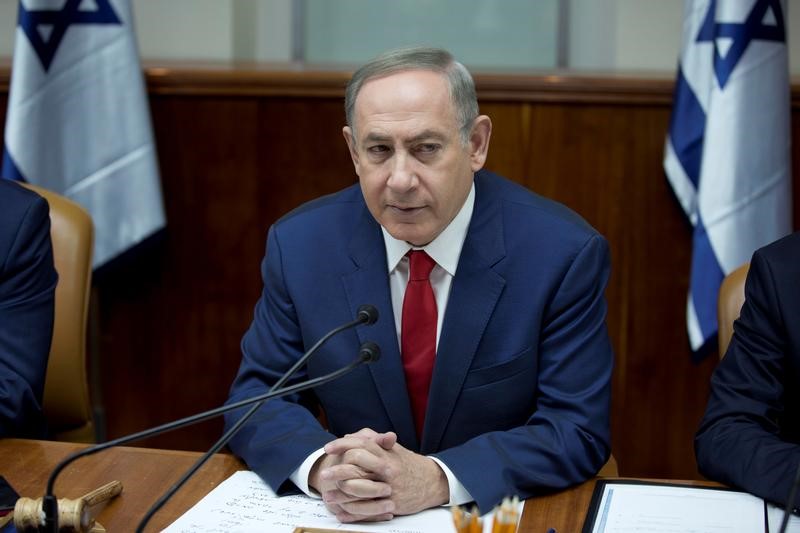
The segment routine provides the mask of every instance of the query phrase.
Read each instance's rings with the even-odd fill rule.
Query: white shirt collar
[[[405,241],[396,239],[389,234],[385,228],[381,227],[385,243],[388,271],[392,272],[410,249],[420,249],[425,250],[431,258],[451,276],[455,275],[460,255],[466,236],[474,207],[475,195],[474,181],[469,193],[462,207],[454,218],[432,242],[422,247],[416,247]]]

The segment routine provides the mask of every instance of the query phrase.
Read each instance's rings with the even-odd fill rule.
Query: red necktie
[[[421,438],[428,398],[429,390],[436,351],[437,315],[436,303],[429,277],[436,262],[422,250],[413,250],[408,253],[410,264],[410,272],[403,303],[401,333],[401,350],[407,386],[418,436]]]

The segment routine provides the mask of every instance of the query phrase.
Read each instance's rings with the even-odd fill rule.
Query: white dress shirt
[[[395,239],[382,227],[386,251],[391,297],[397,337],[399,346],[401,342],[401,326],[403,301],[409,274],[409,260],[406,254],[410,249],[422,249],[437,263],[429,276],[437,306],[437,333],[436,337],[437,349],[448,300],[452,280],[455,275],[460,255],[467,233],[474,207],[475,189],[473,184],[463,206],[447,227],[430,243],[422,247],[413,246],[408,242]],[[291,481],[308,496],[320,497],[308,484],[309,473],[317,459],[325,453],[321,448],[310,455],[290,477]],[[444,472],[449,484],[450,500],[447,505],[459,505],[474,500],[469,493],[445,464],[435,457],[431,457]]]

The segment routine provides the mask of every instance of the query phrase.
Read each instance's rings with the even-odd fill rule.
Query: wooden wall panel
[[[137,250],[102,269],[95,276],[93,357],[98,361],[101,383],[95,393],[106,412],[108,436],[113,437],[222,404],[239,362],[239,342],[250,321],[261,287],[259,268],[268,225],[300,203],[345,187],[356,180],[341,134],[343,122],[342,89],[347,73],[270,72],[253,69],[151,69],[148,83],[169,227]],[[616,354],[612,419],[614,452],[623,475],[683,478],[697,477],[691,441],[706,401],[709,377],[717,361],[712,357],[697,365],[691,362],[684,318],[690,259],[691,230],[668,186],[661,165],[671,102],[672,81],[568,77],[500,76],[477,76],[482,111],[492,117],[494,127],[487,167],[573,208],[608,238],[613,269],[608,288],[608,326]],[[151,439],[146,445],[203,450],[220,435],[221,422],[213,421],[196,428]],[[7,73],[0,72],[0,120],[6,111]],[[798,92],[794,91],[793,135],[799,139]],[[795,170],[795,222],[800,222],[800,188]],[[800,154],[794,149],[794,169],[800,168]]]

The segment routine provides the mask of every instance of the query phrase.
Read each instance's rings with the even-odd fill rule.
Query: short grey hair
[[[354,73],[346,88],[345,99],[345,109],[347,125],[355,132],[354,122],[355,104],[359,92],[367,81],[403,71],[424,70],[440,73],[448,80],[451,98],[459,125],[462,142],[467,144],[471,131],[472,125],[479,112],[474,82],[468,70],[447,51],[442,49],[425,47],[413,47],[392,50],[384,53],[365,64]]]

